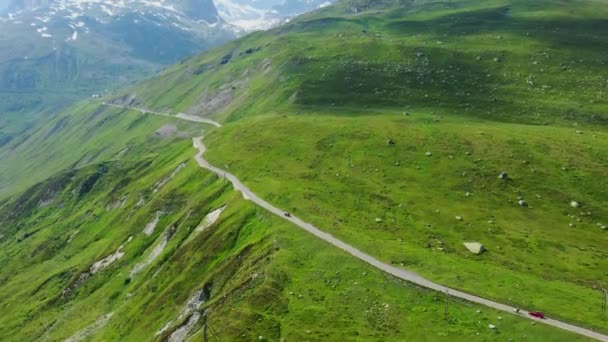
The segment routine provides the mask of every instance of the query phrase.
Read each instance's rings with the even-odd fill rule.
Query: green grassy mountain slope
[[[607,330],[606,321],[601,318],[601,291],[608,281],[606,267],[608,185],[604,176],[608,171],[606,123],[607,107],[605,69],[607,47],[600,34],[606,31],[607,2],[557,1],[454,1],[450,2],[409,1],[403,2],[343,2],[299,18],[272,31],[254,34],[188,60],[114,100],[160,110],[214,117],[228,124],[206,136],[210,161],[231,171],[268,200],[388,262],[417,270],[431,279],[487,297],[533,309],[541,309],[556,317]],[[481,256],[470,255],[462,244],[470,240],[484,243],[489,251]],[[497,179],[501,171],[510,174],[510,180]]]
[[[81,167],[93,162],[104,161],[130,153],[132,146],[146,142],[153,133],[158,130],[157,136],[181,134],[188,132],[187,126],[170,118],[140,114],[134,111],[129,115],[123,115],[130,111],[103,106],[94,102],[84,102],[73,106],[58,115],[53,115],[50,120],[42,122],[21,134],[15,139],[4,145],[0,150],[0,157],[3,163],[0,173],[0,193],[5,197],[18,191],[22,191],[36,183],[45,179],[56,173],[69,167]],[[164,134],[162,128],[164,124],[170,129]]]
[[[402,6],[380,7],[357,13],[345,10],[350,1],[315,12],[269,32],[253,34],[177,66],[132,91],[145,103],[157,109],[170,107],[175,110],[211,108],[217,116],[225,115],[229,121],[251,114],[262,114],[281,106],[294,105],[297,109],[330,106],[351,111],[377,108],[406,108],[437,112],[442,115],[456,115],[502,121],[540,124],[557,123],[602,124],[606,122],[605,74],[607,46],[598,33],[606,30],[605,17],[608,7],[604,2],[558,1],[529,2],[525,1],[456,1],[444,3],[408,2]],[[205,100],[212,97],[232,98],[210,106]]]
[[[90,334],[92,340],[167,338],[192,326],[187,336],[202,340],[204,312],[220,339],[403,340],[505,339],[572,340],[573,336],[462,302],[450,303],[449,319],[444,318],[444,294],[424,291],[381,274],[244,201],[224,182],[195,167],[189,136],[204,134],[208,161],[232,173],[263,198],[385,262],[414,271],[442,284],[607,333],[607,322],[601,315],[601,289],[607,287],[608,146],[605,62],[606,1],[422,1],[342,2],[296,19],[272,31],[255,33],[166,69],[161,75],[103,101],[170,114],[183,113],[220,120],[224,127],[209,129],[186,123],[167,130],[171,117],[147,115],[90,102],[75,106],[29,136],[0,148],[0,158],[13,162],[0,173],[13,193],[64,170],[19,196],[3,197],[0,218],[1,308],[12,308],[0,334],[22,339],[59,339]],[[226,205],[217,222],[193,236],[207,215]],[[462,243],[480,241],[488,249],[481,256],[469,253]],[[197,309],[183,309],[197,297],[205,302]]]
[[[446,319],[444,295],[416,288],[387,276],[302,232],[244,200],[230,188],[228,182],[200,170],[192,158],[193,150],[188,140],[174,138],[132,147],[132,152],[119,159],[62,172],[0,206],[0,265],[0,306],[4,313],[0,319],[0,335],[4,341],[42,340],[117,340],[130,341],[175,339],[188,336],[193,340],[203,339],[205,320],[210,338],[224,340],[335,339],[360,340],[452,340],[506,338],[576,340],[580,338],[541,325],[533,326],[526,320],[452,300]],[[489,329],[487,324],[496,324],[497,330]]]

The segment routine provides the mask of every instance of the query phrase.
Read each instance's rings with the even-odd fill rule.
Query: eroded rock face
[[[478,255],[484,252],[486,250],[485,249],[484,245],[478,242],[466,242],[462,244],[472,253]]]

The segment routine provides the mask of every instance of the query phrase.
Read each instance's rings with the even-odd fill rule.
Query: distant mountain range
[[[119,88],[152,74],[164,66],[232,39],[249,31],[269,28],[289,20],[292,16],[327,5],[327,0],[216,0],[155,0],[0,0],[0,116],[8,113],[46,110],[59,104]]]
[[[246,31],[266,29],[270,28],[289,20],[291,18],[300,14],[324,7],[332,3],[334,1],[322,0],[214,0],[218,9],[220,17],[230,23]]]
[[[30,114],[53,109],[82,98],[114,90],[153,74],[164,66],[235,38],[241,30],[221,19],[212,0],[104,0],[14,0],[10,1],[0,0],[1,13],[0,18],[0,119],[3,123],[0,135],[10,125],[4,122],[8,119],[20,127]]]

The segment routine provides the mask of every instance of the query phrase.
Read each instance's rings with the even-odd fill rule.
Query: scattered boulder
[[[523,207],[528,207],[528,203],[523,199],[520,199],[518,202],[519,205]]]
[[[493,330],[495,330],[498,328],[493,324],[489,324],[488,327]]]
[[[426,152],[425,155],[428,156],[432,156],[432,153],[430,152]]]
[[[573,201],[570,202],[570,206],[573,208],[580,208],[581,204],[578,202],[573,200]]]
[[[387,141],[387,145],[393,145],[395,144],[394,140],[389,138]]]
[[[462,221],[463,219],[463,217],[459,215],[455,216],[455,219],[459,221]]]
[[[375,218],[375,222],[378,223],[382,223],[383,222],[382,218]]]
[[[483,244],[476,242],[466,242],[462,244],[472,253],[478,255],[484,252],[485,250],[485,248]]]
[[[505,172],[501,172],[499,176],[498,177],[499,179],[506,180],[509,178],[508,174]]]

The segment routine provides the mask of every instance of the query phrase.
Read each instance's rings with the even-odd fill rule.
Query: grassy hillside
[[[607,79],[605,73],[608,46],[599,33],[608,30],[605,19],[608,9],[606,2],[562,1],[458,1],[428,4],[424,1],[413,1],[401,6],[373,9],[351,13],[349,1],[300,18],[270,32],[253,34],[169,69],[159,77],[144,83],[132,91],[143,102],[155,108],[182,111],[189,109],[233,120],[243,116],[264,114],[271,110],[329,106],[354,111],[383,108],[435,111],[439,114],[484,118],[495,121],[543,124],[605,124]]]
[[[412,269],[442,283],[522,307],[545,310],[553,316],[605,328],[606,321],[601,318],[601,289],[607,281],[608,240],[606,226],[608,199],[605,175],[608,169],[608,135],[603,132],[575,133],[575,129],[480,122],[465,122],[458,117],[435,121],[432,114],[412,113],[409,117],[389,112],[381,116],[362,116],[347,118],[322,113],[282,118],[262,117],[215,131],[205,141],[212,148],[206,158],[240,176],[254,191],[278,206],[307,219],[319,227],[393,264]],[[487,252],[480,256],[471,255],[462,244],[476,240],[486,246]],[[507,172],[510,178],[506,181],[498,178],[501,172]],[[572,208],[570,201],[581,202],[581,208]],[[527,208],[518,204],[520,198],[526,202]],[[387,139],[392,139],[395,145],[387,145]]]
[[[210,161],[227,168],[264,197],[392,264],[411,268],[445,284],[499,300],[549,312],[553,316],[607,331],[606,321],[600,316],[601,292],[608,281],[606,267],[608,186],[604,176],[608,171],[606,124],[608,80],[605,76],[607,44],[600,38],[606,27],[607,2],[597,1],[454,1],[354,2],[341,3],[302,17],[272,31],[254,34],[179,64],[117,98],[159,110],[212,116],[229,124],[206,137]],[[481,256],[470,255],[461,243],[472,240],[484,243],[489,251]],[[511,175],[508,181],[497,179],[501,171]]]
[[[0,172],[0,198],[21,191],[54,174],[69,167],[80,167],[96,161],[104,161],[132,153],[131,148],[136,145],[157,140],[169,136],[188,136],[201,125],[185,123],[169,118],[151,115],[143,115],[138,112],[119,109],[102,105],[98,102],[90,101],[77,104],[26,130],[0,148],[0,159],[4,160]]]
[[[116,95],[114,103],[170,113],[187,113],[221,120],[225,125],[205,132],[208,160],[232,172],[260,196],[384,261],[418,272],[439,283],[605,332],[608,324],[601,316],[601,289],[607,287],[608,161],[606,42],[608,4],[604,1],[461,1],[344,1],[296,19],[276,29],[253,34],[166,69],[161,75]],[[201,134],[203,128],[187,124],[165,132],[173,119],[140,114],[88,102],[73,108],[31,135],[5,145],[0,155],[10,165],[1,176],[7,190],[18,191],[63,169],[60,174],[3,203],[0,246],[0,306],[12,312],[0,321],[0,334],[20,339],[60,339],[90,332],[93,340],[146,340],[167,325],[156,338],[163,339],[189,325],[192,339],[202,339],[204,315],[221,339],[402,340],[494,339],[573,340],[573,336],[460,302],[450,303],[449,318],[444,318],[444,295],[417,289],[376,272],[240,199],[224,181],[206,174],[193,165],[190,141],[178,139]],[[194,236],[197,227],[209,212],[227,205],[218,222]],[[480,255],[470,254],[462,243],[480,241],[488,250]],[[198,310],[182,308],[192,295],[205,301]],[[93,275],[102,259],[113,255],[120,258]],[[149,236],[145,230],[158,214],[159,223]],[[157,257],[145,264],[161,247],[165,246]]]
[[[0,306],[5,313],[0,319],[0,335],[4,341],[79,339],[136,341],[168,338],[191,321],[191,340],[202,340],[204,319],[198,316],[206,312],[210,338],[224,340],[335,339],[358,340],[404,340],[527,339],[577,340],[574,336],[511,316],[451,300],[447,320],[444,313],[444,295],[416,288],[380,273],[253,206],[231,190],[229,183],[199,169],[192,158],[193,150],[188,140],[173,140],[136,147],[132,156],[61,173],[35,186],[1,207],[0,256]],[[225,207],[216,221],[205,221],[208,214]],[[496,324],[497,330],[488,329],[488,324]]]

